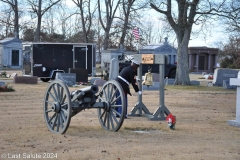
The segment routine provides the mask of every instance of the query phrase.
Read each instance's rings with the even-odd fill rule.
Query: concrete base
[[[232,126],[239,127],[240,129],[240,122],[235,120],[229,120],[228,123],[231,127]]]

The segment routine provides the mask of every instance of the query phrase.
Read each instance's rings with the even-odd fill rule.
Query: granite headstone
[[[5,86],[5,82],[0,81],[0,87],[3,86]]]
[[[59,79],[66,83],[68,86],[74,86],[76,83],[76,74],[74,73],[57,73],[56,75],[56,79]]]
[[[95,80],[100,79],[102,78],[99,77],[92,77],[90,80],[90,84],[93,85],[95,81]]]
[[[237,78],[238,73],[240,70],[238,69],[234,69],[222,68],[218,68],[214,70],[213,81],[213,86],[223,86],[223,80],[228,80],[229,82],[230,78]]]
[[[119,74],[119,62],[117,58],[118,57],[114,58],[111,60],[110,67],[109,76],[109,80],[114,80]]]
[[[106,80],[100,79],[96,79],[93,84],[99,86],[103,86],[104,84],[105,82],[106,84]]]

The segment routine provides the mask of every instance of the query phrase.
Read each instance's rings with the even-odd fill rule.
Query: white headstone
[[[237,87],[237,91],[236,100],[236,120],[229,120],[228,123],[229,125],[234,126],[240,127],[240,72],[238,72],[238,76],[237,77],[239,78],[230,78],[230,85],[238,86]]]
[[[119,63],[118,58],[113,58],[110,63],[109,79],[110,80],[114,80],[119,74]]]

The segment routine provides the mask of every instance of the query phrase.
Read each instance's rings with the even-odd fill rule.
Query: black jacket
[[[137,74],[135,70],[132,66],[128,66],[128,67],[123,68],[121,72],[119,73],[119,77],[120,76],[129,82],[130,85],[131,83],[134,89],[136,93],[137,92],[139,91],[138,85],[137,87],[136,83],[136,79],[134,79]],[[125,93],[129,94],[130,95],[131,95],[129,87],[129,85],[121,79],[117,77],[115,80],[119,82],[123,89]]]

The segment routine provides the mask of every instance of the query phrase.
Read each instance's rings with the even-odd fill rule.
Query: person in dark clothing
[[[115,79],[121,86],[122,87],[125,94],[126,100],[126,117],[124,118],[127,118],[127,112],[128,102],[127,95],[128,93],[131,97],[132,96],[130,90],[129,86],[131,83],[133,87],[136,93],[137,92],[140,96],[142,93],[139,89],[136,83],[136,79],[135,79],[137,74],[137,70],[140,64],[138,61],[134,60],[132,60],[132,62],[130,66],[123,68],[121,72],[119,74],[117,78]],[[118,107],[117,110],[120,114],[122,110],[122,108]],[[116,102],[118,105],[122,103],[121,102],[120,100]],[[116,96],[117,96],[120,94],[118,93]]]

